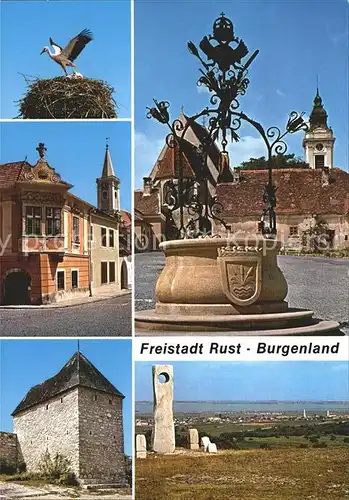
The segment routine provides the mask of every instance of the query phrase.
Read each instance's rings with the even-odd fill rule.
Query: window
[[[109,282],[115,282],[115,262],[109,262]]]
[[[114,231],[113,229],[109,229],[109,247],[114,247],[115,243],[114,238]]]
[[[72,288],[78,288],[78,270],[72,270],[71,272]]]
[[[61,210],[58,208],[46,208],[46,235],[51,236],[55,236],[60,234],[61,230]]]
[[[46,410],[48,410],[49,406],[50,405],[46,405]]]
[[[345,241],[348,241],[348,235],[345,235]]]
[[[41,231],[42,213],[41,207],[26,207],[26,234],[29,235],[41,235]]]
[[[108,273],[107,262],[101,262],[101,284],[106,284],[108,281]]]
[[[65,290],[65,274],[64,270],[61,270],[57,271],[57,290]]]
[[[79,244],[80,242],[79,223],[79,217],[75,216],[73,216],[73,243]]]
[[[113,400],[109,399],[109,404],[112,405],[112,401]]]
[[[92,243],[94,239],[94,235],[93,226],[91,223],[90,228],[90,240]]]
[[[102,227],[101,228],[101,245],[102,247],[106,247],[107,245],[107,232],[106,228]]]
[[[107,191],[103,191],[102,194],[103,201],[104,199],[105,201],[108,197],[108,192]]]
[[[60,398],[60,402],[63,403],[63,398]]]
[[[325,163],[324,162],[324,155],[315,155],[315,168],[324,168]]]
[[[97,395],[94,395],[94,401],[97,401]]]
[[[298,226],[290,226],[290,236],[298,236]]]

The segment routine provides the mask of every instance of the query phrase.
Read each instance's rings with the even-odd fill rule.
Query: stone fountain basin
[[[208,315],[255,314],[287,311],[287,304],[284,300],[287,294],[287,283],[277,263],[277,254],[281,245],[279,241],[269,240],[257,236],[254,238],[207,238],[170,241],[161,243],[160,247],[166,255],[165,266],[157,282],[156,289],[156,312],[162,314]],[[229,247],[235,249],[229,260],[236,261],[238,267],[242,264],[246,264],[249,255],[256,253],[260,256],[261,274],[259,278],[260,292],[257,300],[251,303],[241,304],[231,301],[225,292],[219,260],[218,250]],[[259,249],[255,253],[253,249]]]
[[[339,334],[339,324],[334,321],[321,321],[313,318],[313,310],[290,309],[285,299],[288,291],[286,279],[277,264],[277,255],[281,245],[279,241],[266,239],[258,235],[254,237],[236,238],[228,238],[217,237],[168,241],[160,244],[160,248],[166,255],[165,265],[158,279],[156,287],[156,310],[138,311],[135,316],[137,330],[160,332],[208,332],[225,332],[254,335],[290,335]],[[235,280],[235,272],[242,283],[236,287],[237,295],[231,292],[230,283]],[[248,270],[255,265],[247,287],[245,278]]]

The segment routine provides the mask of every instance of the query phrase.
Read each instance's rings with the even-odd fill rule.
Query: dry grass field
[[[333,447],[325,449],[306,449],[288,448],[288,449],[221,451],[216,455],[191,452],[185,452],[174,455],[161,456],[151,455],[146,459],[136,461],[136,500],[311,500],[349,500],[349,448]]]

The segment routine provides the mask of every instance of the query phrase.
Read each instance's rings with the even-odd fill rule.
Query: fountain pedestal
[[[313,318],[314,313],[310,310],[290,309],[285,299],[287,295],[287,283],[283,274],[277,263],[277,254],[280,247],[280,242],[257,236],[249,239],[238,238],[233,240],[226,238],[204,238],[168,241],[160,244],[160,248],[164,251],[166,258],[165,266],[161,273],[156,286],[156,310],[136,312],[136,330],[165,332],[169,331],[188,332],[229,332],[233,334],[262,334],[266,335],[279,334],[311,334],[338,333],[339,324],[333,321],[320,321]]]

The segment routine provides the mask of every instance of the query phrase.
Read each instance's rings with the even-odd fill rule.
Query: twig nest
[[[74,77],[58,77],[50,79],[44,79],[24,77],[28,87],[28,89],[24,97],[18,101],[19,109],[19,114],[18,118],[32,119],[104,119],[117,118],[117,106],[113,97],[114,89],[108,84],[101,80],[87,78],[78,74]]]

